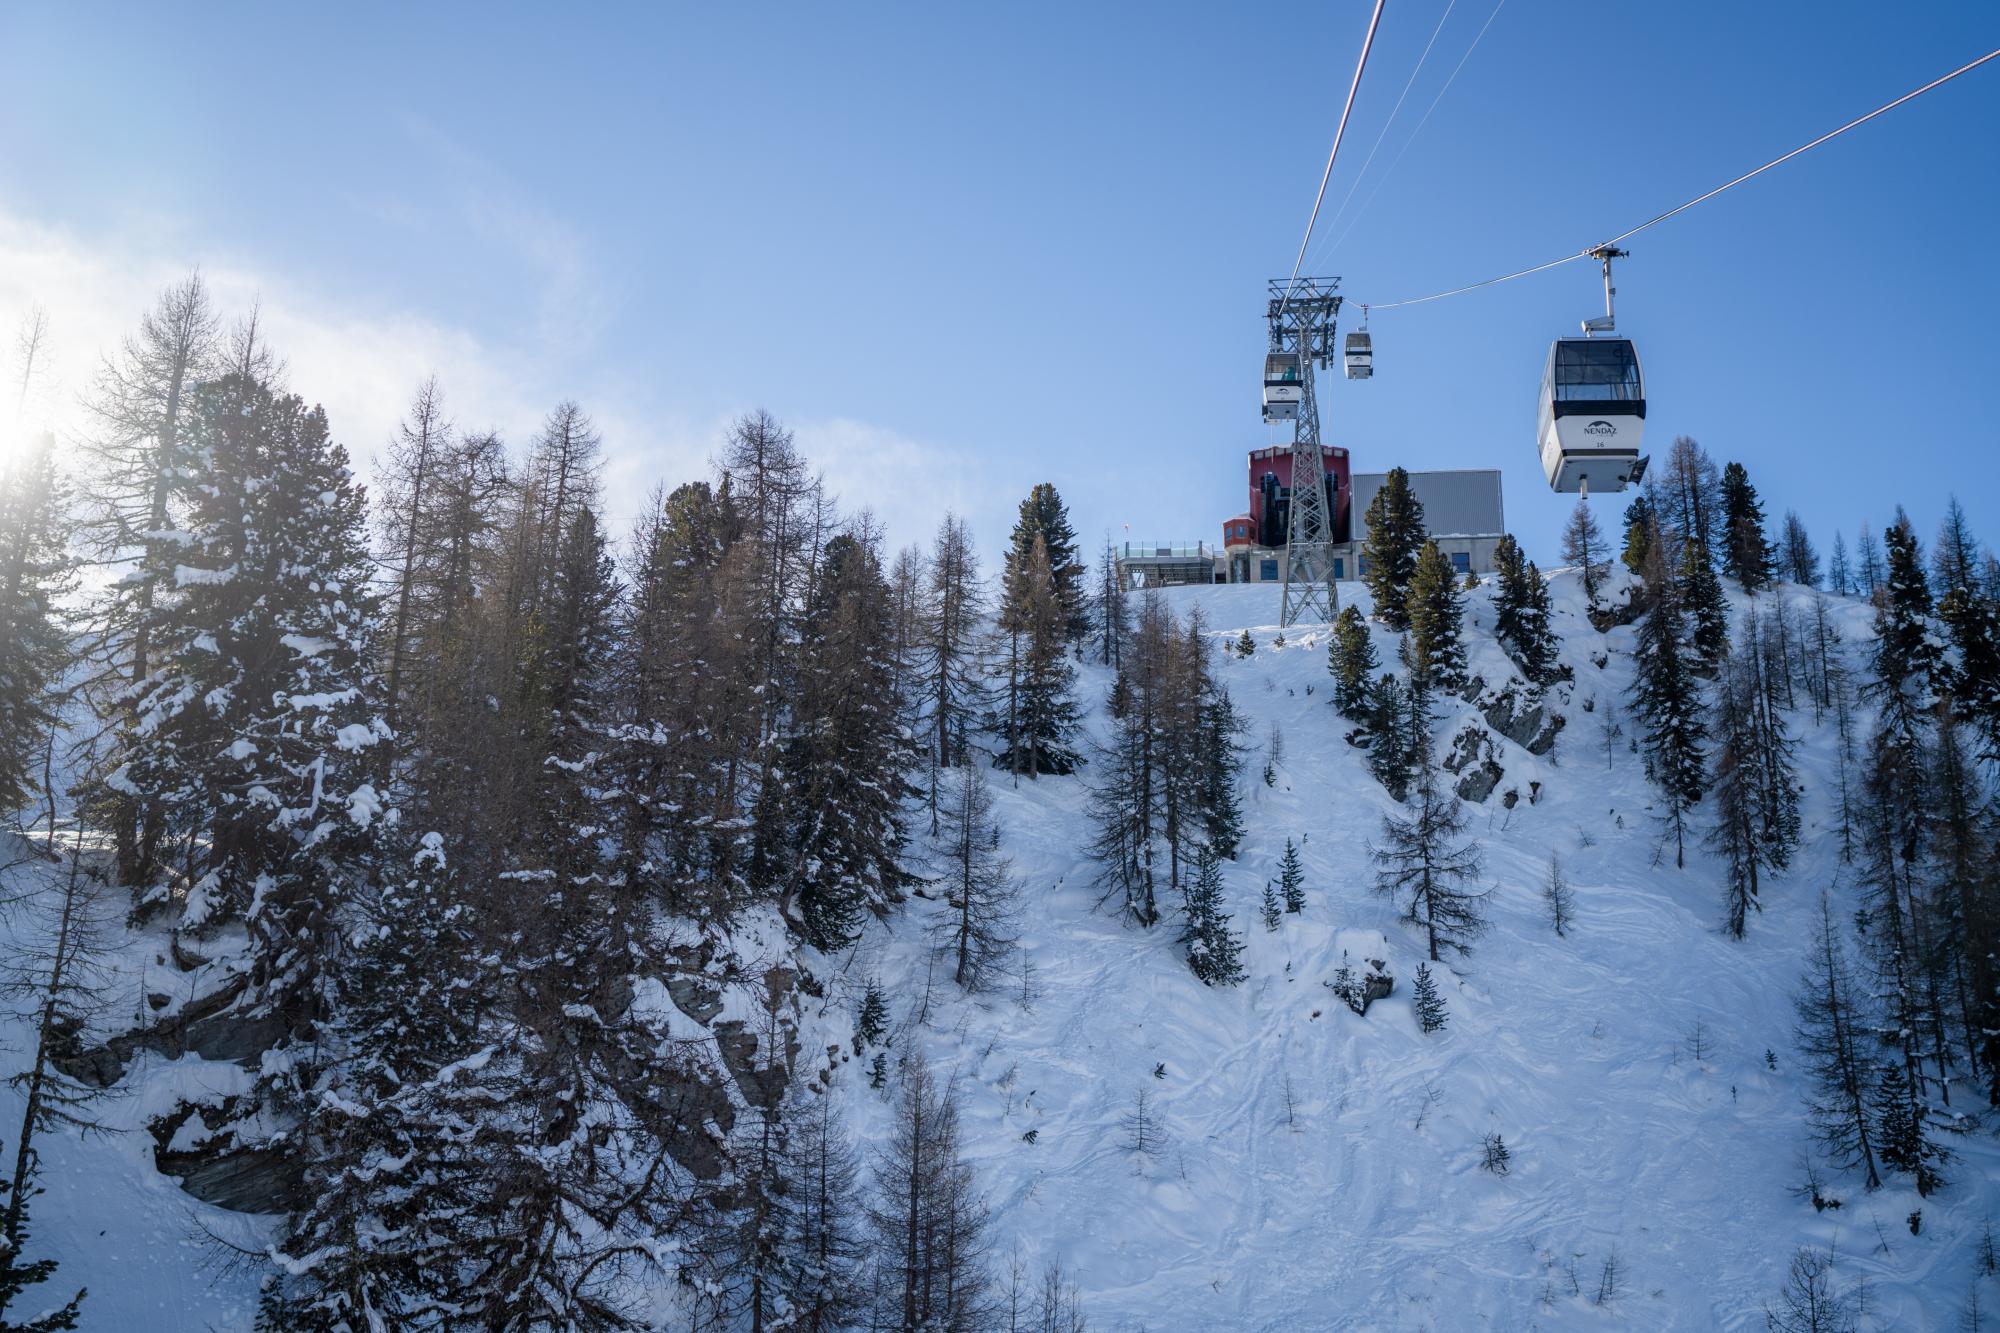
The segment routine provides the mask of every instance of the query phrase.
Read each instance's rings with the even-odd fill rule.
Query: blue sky
[[[96,356],[168,277],[200,261],[231,305],[261,293],[300,392],[327,402],[337,430],[360,455],[376,449],[419,378],[437,367],[459,418],[525,439],[543,409],[571,395],[599,416],[614,456],[610,508],[627,517],[651,481],[697,475],[731,415],[761,405],[791,423],[849,502],[877,508],[896,542],[925,538],[938,506],[964,509],[991,550],[1030,484],[1055,480],[1086,537],[1209,538],[1242,504],[1243,450],[1277,440],[1256,414],[1264,281],[1289,271],[1368,14],[1365,0],[1272,13],[1220,5],[449,7],[10,6],[0,17],[0,320],[39,300],[56,321],[62,419]],[[1822,538],[1907,505],[1926,535],[1953,490],[1988,540],[2000,540],[1991,313],[2000,295],[2000,61],[1632,241],[1620,278],[1620,327],[1641,339],[1656,445],[1683,431],[1748,466],[1774,516],[1796,506]],[[2000,44],[2000,10],[1989,4],[1798,4],[1586,5],[1510,0],[1407,152],[1404,142],[1494,6],[1458,0],[1349,211],[1315,243],[1313,271],[1339,274],[1354,301],[1394,301],[1555,257],[1640,221]],[[1533,397],[1548,339],[1598,307],[1595,274],[1583,264],[1375,320],[1377,378],[1332,384],[1323,406],[1326,439],[1351,447],[1359,467],[1503,467],[1510,527],[1546,562],[1571,501],[1547,494],[1534,458]],[[1447,0],[1391,0],[1324,215],[1339,208]]]

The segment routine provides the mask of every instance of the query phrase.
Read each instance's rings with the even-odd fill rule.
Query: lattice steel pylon
[[[1336,354],[1335,325],[1343,298],[1335,293],[1338,278],[1272,279],[1267,312],[1271,352],[1295,351],[1300,358],[1301,394],[1291,454],[1291,478],[1283,595],[1279,625],[1288,628],[1299,622],[1331,621],[1339,607],[1333,572],[1333,527],[1324,480],[1325,473],[1314,381],[1315,363],[1323,369]]]

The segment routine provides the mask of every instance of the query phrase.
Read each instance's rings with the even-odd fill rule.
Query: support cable
[[[1434,294],[1392,302],[1372,302],[1370,309],[1390,309],[1429,302],[1512,280],[1585,258],[1708,200],[1936,88],[2000,57],[2000,49],[1996,49],[1756,168],[1608,239],[1576,252],[1535,266]]]
[[[1326,189],[1349,119],[1386,0],[1376,0],[1373,12],[1337,129],[1335,138],[1318,188],[1306,231],[1301,243],[1279,312],[1282,317],[1284,304],[1289,302],[1292,287],[1296,282],[1315,227]]]

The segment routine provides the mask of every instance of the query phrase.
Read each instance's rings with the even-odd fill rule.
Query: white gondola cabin
[[[1345,371],[1347,379],[1366,379],[1372,377],[1372,341],[1369,333],[1364,330],[1347,333],[1345,341]]]
[[[1291,352],[1270,352],[1266,358],[1263,383],[1263,417],[1265,421],[1294,420],[1298,418],[1303,394],[1303,379],[1299,355]]]
[[[1570,493],[1619,491],[1641,479],[1647,462],[1641,452],[1646,406],[1644,379],[1634,343],[1628,338],[1583,336],[1557,339],[1550,348],[1539,403],[1539,446],[1544,469],[1553,491]]]

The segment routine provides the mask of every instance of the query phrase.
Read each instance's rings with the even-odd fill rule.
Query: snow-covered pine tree
[[[1757,718],[1754,666],[1745,659],[1755,652],[1754,645],[1747,644],[1725,664],[1714,691],[1713,766],[1709,787],[1716,819],[1705,840],[1726,864],[1725,925],[1732,937],[1743,939],[1748,912],[1763,909],[1759,900],[1759,874],[1767,859],[1758,827],[1765,778],[1761,728]]]
[[[458,1100],[483,1159],[476,1198],[464,1209],[452,1300],[483,1328],[620,1327],[635,1321],[646,1285],[672,1279],[661,1266],[692,1241],[714,1199],[685,1163],[722,1151],[698,1107],[716,1074],[703,1067],[699,1044],[675,1033],[657,1007],[634,1002],[638,974],[657,970],[661,947],[641,892],[617,873],[615,817],[624,803],[600,767],[610,716],[615,584],[593,508],[572,506],[540,599],[539,619],[548,627],[521,685],[542,724],[533,739],[545,756],[532,770],[531,820],[516,839],[492,909],[508,926],[498,972],[508,980],[490,1055],[458,1063]]]
[[[1794,700],[1780,701],[1781,689],[1789,697],[1791,674],[1785,669],[1787,613],[1781,602],[1765,624],[1770,632],[1760,633],[1754,607],[1747,618],[1744,632],[1745,666],[1750,673],[1752,715],[1761,765],[1761,784],[1758,795],[1757,824],[1764,863],[1776,874],[1788,869],[1802,833],[1794,742],[1783,712]]]
[[[1871,1109],[1874,1125],[1874,1134],[1883,1166],[1911,1174],[1920,1197],[1929,1195],[1945,1184],[1940,1165],[1949,1158],[1945,1150],[1931,1139],[1928,1131],[1926,1107],[1908,1078],[1902,1060],[1893,1057],[1883,1062],[1876,1079]]]
[[[1418,729],[1411,715],[1426,702],[1422,694],[1403,685],[1395,675],[1385,672],[1375,678],[1369,694],[1368,760],[1371,773],[1390,795],[1400,801],[1407,795],[1414,761],[1409,744],[1412,733]]]
[[[53,436],[45,436],[21,449],[0,477],[0,814],[13,814],[29,804],[43,785],[39,773],[55,720],[55,690],[73,657],[61,606],[75,586],[75,565],[68,547],[68,488],[56,466]]]
[[[1595,608],[1603,581],[1607,575],[1609,551],[1601,530],[1590,508],[1588,495],[1580,495],[1563,534],[1562,556],[1565,562],[1578,570],[1588,607]]]
[[[1933,766],[1935,790],[1934,856],[1941,937],[1957,994],[1970,1071],[1985,1078],[1990,1102],[2000,1106],[2000,823],[1990,802],[1982,799],[1983,790],[1953,709],[1948,702],[1939,708]]]
[[[1201,769],[1200,797],[1203,841],[1220,859],[1235,860],[1245,831],[1237,780],[1243,753],[1239,739],[1246,727],[1226,688],[1207,669],[1203,660],[1204,694],[1200,717],[1199,754]],[[1192,639],[1187,650],[1206,658],[1206,639]]]
[[[1780,569],[1788,580],[1805,587],[1817,587],[1820,580],[1821,564],[1818,552],[1803,521],[1794,510],[1787,510],[1782,523],[1779,556]]]
[[[1380,664],[1366,622],[1357,608],[1350,603],[1342,608],[1335,619],[1329,642],[1329,670],[1335,681],[1333,695],[1334,706],[1345,718],[1364,723],[1369,717],[1369,694]]]
[[[897,723],[888,589],[872,545],[844,533],[828,542],[819,579],[804,619],[791,737],[784,752],[787,864],[783,882],[788,912],[808,942],[820,949],[837,949],[854,939],[862,913],[899,900],[911,877],[899,862],[905,841],[901,806],[910,789],[904,774],[913,746]]]
[[[1004,717],[996,707],[993,725],[1006,743],[993,762],[1032,779],[1044,774],[1072,773],[1080,760],[1074,743],[1080,719],[1074,696],[1075,672],[1071,657],[1070,618],[1064,607],[1048,551],[1037,531],[1025,555],[1010,551],[1004,576],[999,625],[1008,636],[1008,684]]]
[[[1433,541],[1425,540],[1407,586],[1404,611],[1409,631],[1405,650],[1413,688],[1422,691],[1454,691],[1465,685],[1466,659],[1462,631],[1462,600],[1450,563]]]
[[[1869,1074],[1864,1046],[1864,1020],[1857,1008],[1863,998],[1856,989],[1828,894],[1822,892],[1805,973],[1795,994],[1796,1037],[1811,1082],[1808,1097],[1808,1119],[1819,1145],[1844,1167],[1865,1167],[1867,1186],[1873,1190],[1878,1184],[1872,1120],[1868,1110]]]
[[[1420,962],[1416,970],[1412,1001],[1414,1013],[1421,1032],[1428,1034],[1444,1029],[1448,1021],[1448,1011],[1428,965]]]
[[[932,927],[936,948],[952,964],[954,979],[961,988],[972,993],[989,988],[1016,947],[1018,892],[1009,859],[998,850],[999,832],[983,768],[968,757],[955,771],[943,801],[940,878],[946,908]]]
[[[778,1276],[792,1322],[786,1326],[800,1333],[843,1333],[865,1310],[863,1272],[869,1253],[859,1223],[863,1214],[859,1188],[859,1169],[854,1150],[832,1108],[829,1095],[813,1092],[802,1080],[796,1083],[780,1120],[789,1127],[785,1147]]]
[[[1537,686],[1545,686],[1557,679],[1559,646],[1551,625],[1552,607],[1548,583],[1532,560],[1525,569],[1525,601],[1518,613],[1517,658],[1528,681]]]
[[[1266,880],[1260,904],[1260,916],[1267,932],[1275,932],[1280,928],[1283,913],[1273,881]]]
[[[199,271],[165,289],[133,333],[105,363],[86,403],[96,423],[85,439],[83,550],[112,574],[97,583],[91,613],[102,672],[94,683],[122,732],[139,727],[138,707],[155,672],[155,617],[176,594],[175,571],[181,560],[183,502],[196,469],[186,423],[197,385],[221,367],[221,324]],[[120,882],[139,890],[153,882],[163,831],[156,823],[161,811],[141,811],[137,798],[110,785],[91,792],[94,807],[113,831]]]
[[[1652,541],[1647,574],[1652,603],[1640,626],[1635,649],[1637,676],[1633,708],[1644,724],[1643,744],[1647,770],[1663,797],[1665,833],[1675,844],[1677,866],[1683,866],[1689,813],[1701,798],[1705,777],[1705,729],[1700,689],[1690,665],[1684,635],[1685,618],[1678,589],[1666,576],[1660,541]]]
[[[1705,547],[1684,543],[1680,577],[1679,598],[1688,618],[1688,641],[1696,667],[1703,672],[1712,671],[1728,652],[1728,607],[1724,592]]]
[[[1415,808],[1406,816],[1384,814],[1380,842],[1371,852],[1379,867],[1374,888],[1382,896],[1404,900],[1404,919],[1424,930],[1430,961],[1441,961],[1441,950],[1470,954],[1472,941],[1485,931],[1484,903],[1488,895],[1466,887],[1481,874],[1483,859],[1477,844],[1460,841],[1469,824],[1459,799],[1443,789],[1433,768],[1426,762],[1416,777]]]
[[[1038,537],[1045,546],[1058,609],[1062,640],[1068,645],[1080,645],[1091,635],[1093,619],[1076,537],[1066,506],[1052,483],[1037,483],[1022,502],[1010,537],[1009,562],[1027,555]]]
[[[1177,641],[1169,614],[1156,594],[1143,597],[1112,693],[1110,709],[1116,725],[1110,744],[1099,759],[1089,807],[1093,830],[1089,852],[1100,868],[1097,882],[1120,899],[1123,912],[1144,927],[1158,922],[1159,866],[1163,856],[1165,770],[1168,766],[1167,719],[1170,714],[1170,667]]]
[[[1289,835],[1279,865],[1279,888],[1285,911],[1292,913],[1302,912],[1305,903],[1304,873],[1298,848]]]
[[[1650,487],[1636,496],[1627,506],[1622,519],[1623,526],[1620,547],[1620,560],[1631,573],[1644,577],[1651,548],[1658,537],[1657,520]]]
[[[340,1055],[317,1090],[319,1095],[294,1137],[307,1148],[303,1204],[277,1247],[280,1271],[266,1292],[259,1326],[273,1330],[344,1330],[379,1322],[391,1327],[421,1326],[426,1313],[452,1298],[457,1216],[482,1197],[475,1182],[482,1165],[470,1141],[473,1133],[446,1067],[475,1056],[493,960],[482,955],[466,888],[447,865],[443,837],[434,832],[422,836],[406,871],[394,875],[357,927],[340,976]]]
[[[1365,513],[1366,536],[1362,553],[1363,577],[1373,595],[1375,617],[1395,630],[1410,628],[1405,599],[1425,538],[1423,506],[1412,490],[1406,469],[1392,467]]]
[[[338,936],[337,917],[386,817],[377,749],[388,737],[372,655],[376,616],[361,499],[342,448],[330,442],[324,412],[233,374],[201,386],[189,415],[187,437],[203,461],[203,483],[189,497],[171,600],[156,605],[136,728],[119,736],[107,785],[138,803],[143,823],[186,841],[190,880],[180,921],[196,929],[235,917],[247,920],[253,945],[248,1011],[276,1014],[298,1035],[324,1016],[325,968]]]
[[[1496,545],[1493,559],[1496,585],[1493,599],[1495,636],[1505,645],[1517,651],[1520,634],[1519,615],[1528,598],[1525,557],[1511,533],[1501,535]]]
[[[1764,528],[1765,518],[1761,502],[1741,463],[1729,462],[1723,470],[1720,485],[1723,533],[1723,572],[1737,579],[1746,591],[1753,593],[1770,584],[1774,562],[1772,549]]]
[[[1231,986],[1242,983],[1246,975],[1240,960],[1242,941],[1230,928],[1231,915],[1223,910],[1220,859],[1214,852],[1204,847],[1199,855],[1195,874],[1184,890],[1183,929],[1178,941],[1187,946],[1189,967],[1205,986]]]

